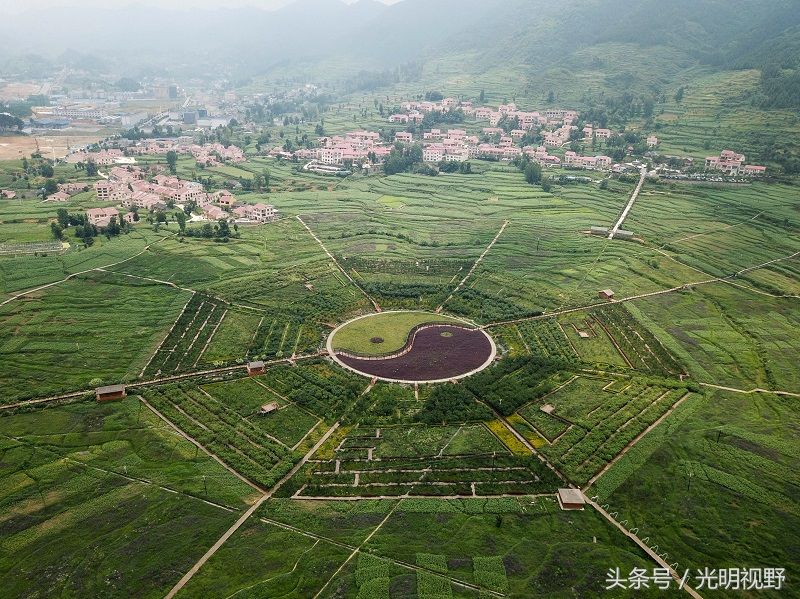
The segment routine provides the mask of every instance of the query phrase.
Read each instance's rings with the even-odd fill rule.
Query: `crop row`
[[[224,304],[201,294],[195,294],[190,300],[176,322],[170,333],[158,349],[145,370],[145,376],[157,376],[161,374],[167,374],[181,370],[190,370],[195,367],[207,343],[224,313]]]
[[[569,375],[561,371],[568,366],[564,361],[527,356],[508,359],[465,380],[464,384],[473,394],[493,407],[503,415],[510,415],[520,407],[548,393],[558,386]]]
[[[165,387],[148,389],[141,394],[168,419],[239,473],[266,488],[272,486],[292,467],[293,461],[291,453],[270,439],[252,423],[213,399],[196,390],[186,390],[174,384]]]
[[[287,357],[311,349],[319,343],[317,328],[300,321],[294,320],[285,320],[278,318],[265,318],[256,333],[247,354],[262,359],[278,358]]]
[[[577,356],[556,319],[551,318],[544,320],[523,322],[515,326],[533,355],[567,361],[576,360]]]
[[[340,370],[335,370],[318,363],[296,367],[281,365],[270,369],[264,381],[279,393],[315,414],[326,417],[337,417],[344,413],[355,401],[364,389],[364,379]]]
[[[346,497],[415,496],[471,496],[473,492],[473,485],[470,481],[442,483],[438,482],[425,481],[412,485],[388,485],[354,486],[350,485],[338,486],[327,486],[323,484],[308,484],[298,496],[302,497]],[[485,496],[494,495],[529,495],[541,493],[548,493],[553,491],[552,485],[546,485],[536,481],[517,482],[498,481],[500,482],[479,482],[474,484],[475,490],[475,495]]]
[[[600,421],[589,430],[576,426],[572,427],[553,445],[542,447],[542,453],[575,482],[583,483],[619,454],[628,444],[663,414],[686,393],[686,389],[674,389],[669,391],[654,387],[634,397],[624,406]]]
[[[550,442],[551,442],[564,432],[569,425],[558,418],[542,411],[538,405],[533,404],[522,409],[519,414]]]
[[[655,337],[654,335],[637,321],[624,305],[614,305],[600,308],[596,311],[596,315],[609,331],[634,367],[656,374],[674,375],[684,371],[677,361]]]

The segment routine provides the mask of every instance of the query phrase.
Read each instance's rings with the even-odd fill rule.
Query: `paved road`
[[[627,217],[628,214],[632,208],[640,192],[646,177],[646,167],[642,165],[640,172],[640,179],[625,208],[609,234],[608,239],[613,239],[616,234]]]
[[[253,513],[299,470],[327,439],[333,434],[340,425],[337,421],[295,466],[274,486],[257,500],[217,541],[180,580],[170,591],[166,596],[166,599],[172,599],[216,552],[249,518]]]

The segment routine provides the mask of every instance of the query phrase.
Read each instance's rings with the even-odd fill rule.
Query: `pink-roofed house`
[[[222,220],[228,218],[228,213],[223,210],[217,206],[213,205],[208,205],[203,208],[203,213],[205,217],[209,220]]]
[[[118,210],[114,208],[92,208],[86,210],[86,218],[89,223],[98,227],[99,228],[105,228],[110,224],[111,218],[116,217],[118,218],[119,214]]]
[[[52,194],[47,197],[45,201],[52,202],[59,202],[68,201],[71,196],[67,193],[63,191],[58,191]]]

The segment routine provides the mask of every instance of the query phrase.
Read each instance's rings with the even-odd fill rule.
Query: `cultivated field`
[[[247,162],[198,170],[193,158],[179,158],[178,176],[200,179],[212,191],[231,186],[239,201],[275,204],[281,219],[261,225],[239,224],[227,240],[181,235],[173,208],[158,226],[141,219],[126,235],[96,237],[89,248],[68,227],[63,246],[54,245],[51,227],[60,206],[75,214],[103,204],[88,190],[57,206],[34,197],[42,177],[23,178],[20,159],[0,163],[0,186],[18,189],[23,197],[0,204],[0,330],[0,500],[3,506],[0,570],[12,595],[106,596],[251,597],[601,597],[607,568],[657,567],[646,547],[681,569],[729,565],[786,567],[796,579],[798,356],[800,352],[798,188],[789,181],[719,187],[646,182],[626,224],[638,241],[608,240],[585,231],[614,223],[635,185],[617,178],[558,185],[546,192],[509,164],[472,160],[473,174],[326,177],[305,172],[300,164],[257,156],[250,138]],[[497,359],[473,376],[440,384],[394,384],[355,374],[326,354],[331,331],[352,320],[331,339],[332,348],[370,358],[402,350],[419,324],[443,324],[421,342],[444,347],[458,325],[495,342]],[[662,113],[664,146],[702,156],[704,139],[715,134],[713,101],[689,90],[683,103]],[[353,116],[359,106],[395,98],[369,94],[326,113],[326,133],[386,125],[374,114]],[[454,93],[519,84],[522,74],[489,72],[472,82],[453,75],[454,65],[441,64]],[[574,512],[561,511],[555,493],[568,486],[598,501]],[[128,397],[112,404],[92,401],[95,386],[125,382]],[[574,91],[600,89],[596,71],[578,70]],[[53,177],[90,184],[83,171],[58,164]],[[269,170],[269,193],[236,187]],[[265,372],[246,376],[245,363],[265,360]],[[421,360],[441,369],[442,352]],[[165,164],[161,156],[144,156],[141,164]],[[617,56],[628,56],[629,46],[608,47]],[[634,596],[661,596],[653,587]],[[613,302],[597,294],[611,288]]]

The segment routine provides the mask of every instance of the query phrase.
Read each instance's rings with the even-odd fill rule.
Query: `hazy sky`
[[[21,0],[0,0],[0,13],[17,13],[32,10],[39,10],[54,7],[75,6],[105,8],[112,8],[135,4],[139,6],[145,5],[158,7],[187,9],[253,6],[271,10],[290,4],[294,0]],[[392,4],[401,0],[379,0],[387,4]],[[331,2],[342,1],[352,3],[356,0],[330,0]]]

